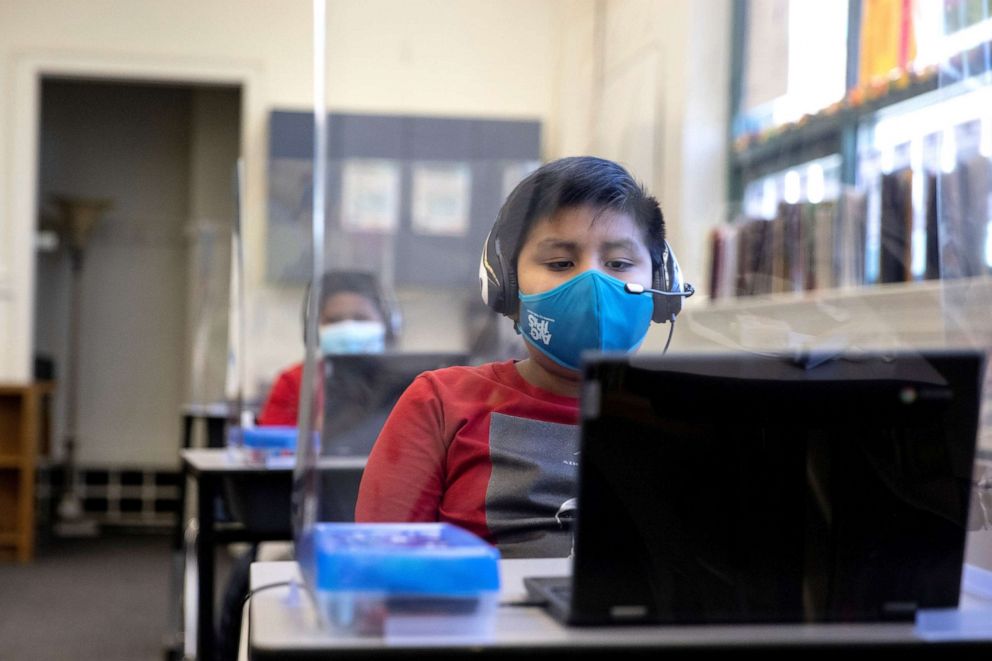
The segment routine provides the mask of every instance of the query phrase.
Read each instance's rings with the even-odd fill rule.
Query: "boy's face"
[[[518,288],[522,294],[535,294],[548,291],[589,270],[596,270],[625,282],[635,283],[650,287],[652,283],[652,268],[650,255],[641,229],[630,215],[588,206],[561,209],[550,217],[537,221],[531,229],[521,249],[517,263]],[[578,378],[579,373],[557,364],[530,343],[525,343],[530,357],[547,371],[572,382]]]
[[[636,283],[650,288],[652,284],[652,268],[650,254],[641,229],[629,214],[587,206],[559,209],[553,216],[535,221],[520,251],[517,264],[518,288],[524,294],[534,294],[548,291],[588,270],[598,270],[622,281]]]

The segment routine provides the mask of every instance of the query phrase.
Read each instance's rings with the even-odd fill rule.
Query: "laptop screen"
[[[359,456],[368,454],[395,403],[410,384],[420,373],[454,365],[466,364],[468,355],[456,352],[388,352],[377,354],[343,354],[324,357],[324,413],[322,439],[322,455]]]
[[[575,534],[571,620],[575,623],[602,623],[626,620],[683,623],[736,622],[864,621],[911,618],[916,608],[955,607],[958,601],[978,419],[983,358],[978,352],[950,352],[862,354],[825,360],[746,355],[646,356],[593,356],[585,363],[578,513]]]

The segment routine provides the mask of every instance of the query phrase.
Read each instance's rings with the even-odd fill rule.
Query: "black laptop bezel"
[[[563,612],[551,612],[562,621],[572,625],[663,623],[680,624],[822,621],[869,621],[911,618],[917,607],[951,607],[957,604],[964,547],[970,470],[974,460],[984,355],[974,350],[938,350],[923,352],[888,352],[835,357],[827,361],[804,362],[793,356],[714,355],[668,356],[587,355],[584,362],[583,418],[581,422],[582,453],[579,464],[579,513],[576,520],[571,603]],[[683,370],[727,375],[735,370],[743,378],[790,378],[799,384],[850,378],[902,380],[920,385],[914,392],[923,392],[928,381],[952,378],[957,396],[950,408],[960,417],[957,435],[973,439],[950,452],[955,490],[962,505],[957,509],[954,534],[948,533],[947,547],[953,556],[940,567],[945,572],[944,589],[901,608],[897,602],[891,612],[824,613],[816,614],[790,609],[779,612],[724,613],[715,617],[685,610],[662,612],[654,602],[644,599],[644,586],[651,583],[642,573],[651,564],[650,551],[611,537],[609,529],[622,530],[633,514],[624,508],[605,512],[590,504],[602,498],[604,468],[608,470],[609,453],[596,454],[594,447],[616,449],[617,443],[603,427],[603,420],[617,405],[632,374],[645,369],[676,372]],[[636,490],[635,480],[626,479],[622,488]],[[636,410],[637,402],[626,402],[627,413]]]

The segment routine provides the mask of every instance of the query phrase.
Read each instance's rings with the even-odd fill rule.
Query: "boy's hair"
[[[351,270],[332,270],[324,273],[321,279],[320,290],[320,296],[317,309],[319,315],[327,301],[336,294],[344,292],[357,294],[366,298],[373,302],[380,313],[386,328],[386,339],[388,344],[396,340],[398,320],[398,314],[380,286],[377,276],[370,272]],[[305,329],[307,311],[307,303],[311,294],[311,288],[308,283],[303,302],[304,324]]]
[[[543,165],[521,181],[508,197],[497,217],[487,245],[487,254],[498,248],[499,255],[483,254],[483,267],[488,268],[488,262],[498,257],[502,261],[504,269],[512,269],[505,278],[509,290],[503,304],[507,313],[512,314],[516,309],[516,268],[520,251],[532,227],[538,220],[552,216],[561,209],[588,205],[596,208],[629,214],[641,229],[651,258],[653,272],[658,273],[661,268],[665,242],[665,223],[658,201],[619,164],[602,158],[584,156],[563,158]]]
[[[322,310],[327,301],[336,294],[344,292],[358,294],[374,302],[380,311],[385,312],[384,303],[377,280],[374,274],[360,271],[335,270],[326,272],[322,275],[318,311]],[[387,315],[383,314],[384,320]]]

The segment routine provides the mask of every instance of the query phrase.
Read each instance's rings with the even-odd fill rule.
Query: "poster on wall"
[[[461,290],[477,285],[479,250],[509,190],[540,162],[541,128],[537,120],[331,113],[328,120],[329,142],[324,246],[325,264],[373,270],[381,274],[384,284]],[[314,125],[312,112],[274,110],[270,116],[266,251],[266,277],[277,283],[306,283],[311,274],[313,147]]]
[[[468,232],[472,181],[471,170],[467,163],[432,163],[421,162],[413,164],[412,225],[414,232],[425,235],[435,235],[459,237],[463,236]]]
[[[381,159],[345,159],[342,169],[341,209],[341,224],[344,229],[353,231],[379,233],[395,233],[399,223],[400,205],[400,166],[396,161]]]

